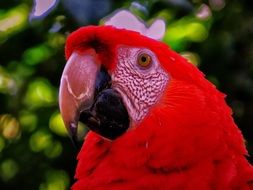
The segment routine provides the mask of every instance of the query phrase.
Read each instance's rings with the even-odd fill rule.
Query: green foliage
[[[223,1],[210,1],[205,5],[203,0],[165,1],[159,0],[141,1],[126,1],[106,0],[100,5],[92,1],[79,1],[84,8],[92,9],[92,12],[85,11],[81,12],[75,11],[78,0],[62,0],[45,15],[37,18],[28,17],[32,11],[33,2],[25,0],[17,1],[0,1],[0,115],[0,189],[62,190],[68,189],[73,182],[76,155],[75,150],[68,137],[58,107],[58,90],[61,73],[65,64],[64,47],[66,36],[81,25],[86,24],[98,24],[103,17],[120,8],[127,8],[150,24],[155,17],[163,17],[167,24],[167,30],[163,40],[175,50],[188,59],[197,66],[207,75],[207,79],[214,83],[219,89],[228,95],[227,101],[234,111],[234,118],[246,138],[249,151],[253,153],[253,133],[252,129],[253,101],[253,14],[247,1]],[[79,133],[84,135],[88,130],[80,122]]]

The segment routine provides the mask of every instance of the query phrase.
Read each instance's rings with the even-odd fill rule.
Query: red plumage
[[[118,29],[108,26],[88,26],[74,32],[68,37],[66,45],[66,54],[67,60],[74,50],[83,51],[90,48],[94,48],[105,67],[113,72],[117,63],[116,56],[116,50],[119,45],[124,45],[132,47],[146,47],[156,54],[164,70],[170,74],[171,80],[159,100],[150,110],[148,114],[138,125],[134,130],[130,130],[115,140],[110,142],[91,131],[87,136],[78,157],[78,164],[75,176],[77,180],[72,189],[76,190],[103,189],[117,190],[150,189],[163,190],[168,189],[207,190],[211,189],[226,190],[248,190],[253,189],[253,169],[246,159],[247,153],[241,133],[235,124],[231,116],[231,110],[224,101],[224,94],[220,93],[204,76],[198,69],[172,50],[164,43],[143,36],[138,33],[122,29]]]

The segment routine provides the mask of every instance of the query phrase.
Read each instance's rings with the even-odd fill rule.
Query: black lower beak
[[[79,120],[84,123],[93,131],[97,133],[103,137],[108,139],[113,140],[115,139],[124,133],[128,129],[129,125],[129,119],[127,111],[118,92],[113,89],[105,89],[99,93],[91,109],[90,110],[86,110],[81,113]]]
[[[96,80],[95,95],[93,104],[90,109],[84,110],[80,113],[79,121],[80,121],[87,125],[88,128],[98,134],[107,139],[114,140],[125,132],[128,128],[130,123],[128,113],[125,107],[121,97],[119,93],[115,90],[111,88],[111,78],[103,67],[97,75]]]

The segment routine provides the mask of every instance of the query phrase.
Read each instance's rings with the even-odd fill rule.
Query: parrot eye
[[[140,53],[142,54],[138,55],[138,59],[137,62],[138,60],[138,65],[144,68],[145,68],[149,67],[152,62],[152,60],[151,56],[146,53]]]

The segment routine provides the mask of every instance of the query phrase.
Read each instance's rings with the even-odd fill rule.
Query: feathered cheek
[[[153,52],[147,49],[126,47],[120,47],[118,54],[118,62],[115,70],[112,76],[112,86],[115,90],[119,92],[127,109],[130,119],[132,125],[141,122],[149,112],[150,108],[156,104],[159,100],[162,95],[164,90],[169,82],[169,75],[162,69],[158,60]]]

